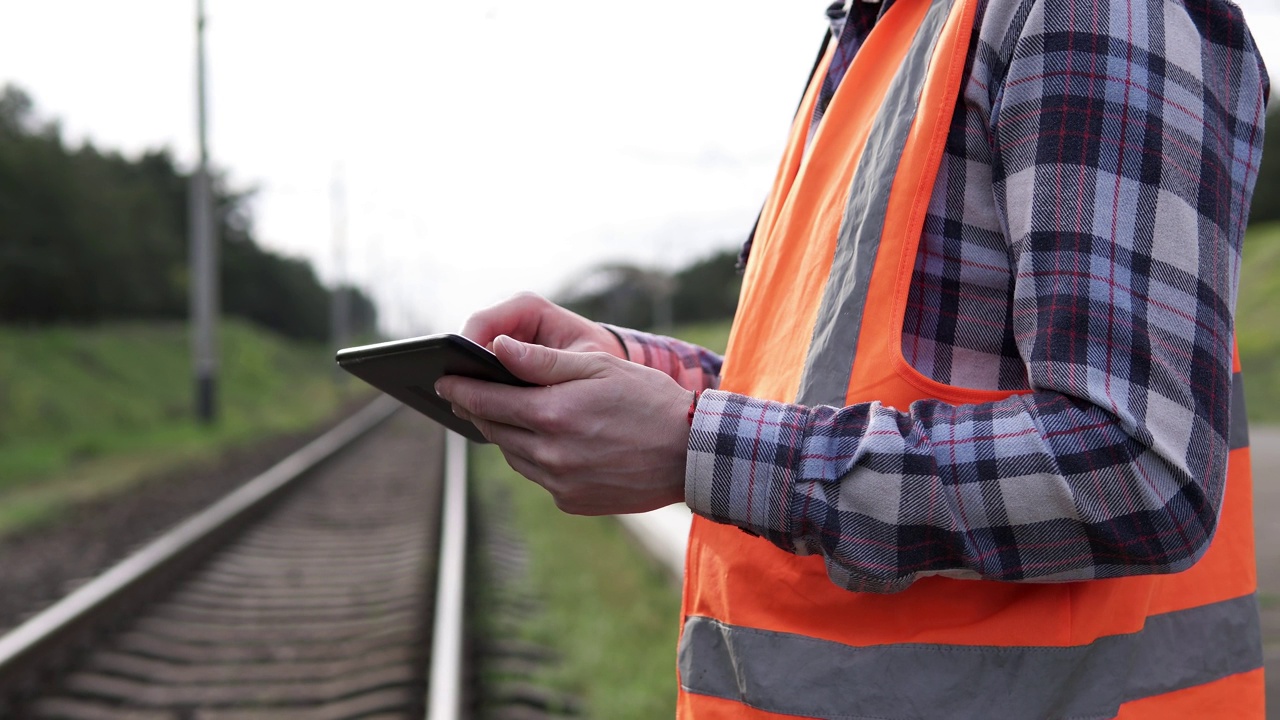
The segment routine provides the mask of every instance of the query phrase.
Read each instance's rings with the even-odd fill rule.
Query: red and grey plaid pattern
[[[714,389],[718,387],[722,358],[717,354],[673,338],[654,335],[607,324],[602,324],[618,337],[629,360],[666,373],[683,386],[692,390]]]
[[[892,592],[926,573],[1016,581],[1060,581],[1179,571],[1199,559],[1215,530],[1226,470],[1234,304],[1245,222],[1260,155],[1268,79],[1239,9],[1225,0],[990,0],[981,4],[968,69],[917,258],[903,334],[903,353],[913,366],[943,383],[974,388],[1032,391],[999,402],[958,407],[927,400],[897,409],[876,404],[808,408],[712,390],[702,393],[690,441],[686,499],[695,512],[767,538],[788,552],[824,555],[832,581],[850,590]],[[627,343],[672,356],[658,364],[690,370],[718,367],[718,357],[677,341],[632,333]],[[705,372],[675,372],[686,386],[708,386]]]

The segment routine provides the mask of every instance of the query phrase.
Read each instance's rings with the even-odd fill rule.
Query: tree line
[[[76,149],[66,146],[57,123],[40,120],[30,97],[20,89],[9,85],[0,92],[0,323],[90,323],[115,319],[182,319],[188,315],[188,190],[190,175],[180,170],[167,150],[150,151],[135,160],[85,144]],[[336,292],[321,284],[309,262],[272,253],[256,243],[248,212],[251,193],[233,191],[215,181],[214,201],[220,257],[220,294],[222,313],[247,319],[290,337],[319,341],[329,338],[330,306]],[[357,288],[349,288],[351,315],[355,333],[374,331],[377,311],[371,299]]]
[[[556,300],[570,309],[598,321],[639,329],[667,331],[672,325],[731,319],[736,309],[742,276],[737,268],[737,248],[719,250],[674,272],[623,263],[613,263],[597,266],[569,284],[568,288],[557,295]]]

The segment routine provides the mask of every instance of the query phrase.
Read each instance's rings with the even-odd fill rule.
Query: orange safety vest
[[[1198,564],[1180,574],[1044,584],[924,577],[899,594],[849,593],[830,582],[821,556],[797,557],[733,527],[695,517],[689,541],[679,657],[679,716],[687,720],[772,718],[790,716],[833,718],[1262,718],[1264,691],[1253,538],[1251,478],[1237,356],[1231,410],[1229,473],[1216,536]],[[897,0],[867,38],[805,152],[809,121],[831,52],[820,65],[798,112],[777,179],[759,223],[724,366],[721,388],[755,397],[808,404],[846,405],[873,400],[902,409],[925,397],[956,404],[996,401],[1011,393],[953,387],[927,378],[907,364],[900,350],[903,319],[921,231],[961,83],[977,0]]]

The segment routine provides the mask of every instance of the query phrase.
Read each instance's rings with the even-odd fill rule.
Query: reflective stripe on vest
[[[739,701],[768,712],[823,718],[945,717],[953,719],[1026,718],[1106,718],[1114,716],[1123,702],[1192,687],[1262,667],[1262,650],[1253,640],[1260,632],[1256,596],[1250,595],[1205,606],[1155,616],[1137,633],[1109,636],[1087,645],[1064,647],[1018,647],[897,644],[858,648],[798,635],[731,626],[706,618],[689,618],[680,642],[680,670],[688,691]],[[850,692],[849,683],[872,688],[873,692]],[[767,663],[739,662],[747,658],[769,658]]]
[[[1067,583],[1014,583],[925,577],[896,595],[845,592],[829,581],[822,558],[792,556],[760,539],[695,516],[689,541],[680,654],[680,717],[750,719],[800,715],[827,718],[1262,717],[1263,682],[1257,612],[1248,439],[1237,355],[1231,397],[1229,471],[1216,535],[1201,560],[1184,573]],[[866,40],[805,149],[808,126],[830,52],[808,88],[757,230],[724,365],[721,389],[774,400],[840,406],[872,399],[900,409],[927,397],[955,404],[996,401],[1010,393],[946,386],[920,374],[901,355],[902,324],[918,243],[961,83],[977,0],[896,0]]]
[[[916,113],[930,59],[952,6],[947,0],[932,0],[925,16],[875,118],[863,153],[856,169],[838,235],[835,255],[825,288],[796,402],[805,405],[844,405],[870,279],[883,228],[893,178]]]

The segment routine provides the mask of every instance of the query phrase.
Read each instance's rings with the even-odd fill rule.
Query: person
[[[802,102],[772,191],[747,248],[743,290],[725,358],[677,340],[594,323],[529,293],[475,314],[462,330],[536,388],[515,388],[449,377],[436,390],[498,446],[514,469],[547,489],[563,511],[582,514],[630,513],[685,501],[693,511],[678,662],[681,718],[1089,718],[1262,718],[1263,676],[1256,599],[1247,439],[1233,344],[1233,316],[1244,229],[1260,156],[1268,83],[1256,46],[1237,7],[1227,0],[857,0],[832,5],[832,34]]]

